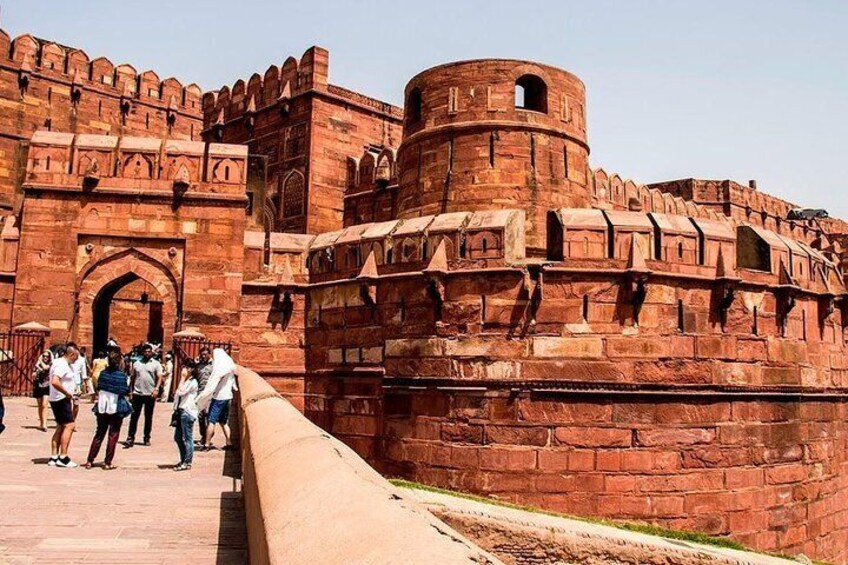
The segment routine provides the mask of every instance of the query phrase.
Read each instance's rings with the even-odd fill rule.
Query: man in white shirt
[[[74,374],[74,378],[76,389],[74,406],[73,408],[75,421],[77,417],[79,409],[79,397],[83,394],[87,392],[86,388],[86,382],[90,383],[88,376],[87,364],[85,356],[82,348],[79,348],[77,359],[69,364]]]
[[[230,372],[220,378],[214,390],[208,412],[208,425],[204,443],[207,449],[213,449],[212,439],[214,435],[216,424],[220,425],[225,437],[225,443],[224,450],[228,450],[232,449],[231,435],[228,423],[229,410],[233,395],[233,390],[238,390],[235,376],[233,372]]]
[[[78,347],[73,343],[67,343],[59,352],[50,369],[50,375],[49,400],[57,426],[51,441],[51,457],[48,465],[66,468],[71,468],[79,466],[68,457],[68,449],[75,427],[75,402],[78,390],[72,365],[79,357]]]

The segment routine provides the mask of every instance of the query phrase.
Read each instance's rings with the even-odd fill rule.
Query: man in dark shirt
[[[202,392],[206,386],[212,371],[211,353],[208,347],[204,347],[200,350],[197,363],[198,379],[198,391]],[[206,435],[208,424],[208,412],[205,408],[198,413],[198,421],[200,436],[200,451],[206,448]]]

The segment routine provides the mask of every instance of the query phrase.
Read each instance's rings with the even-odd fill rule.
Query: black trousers
[[[201,444],[205,446],[206,438],[206,433],[208,426],[208,412],[205,410],[201,410],[198,415],[198,421],[200,438],[199,439]]]
[[[143,408],[145,418],[143,434],[145,443],[150,440],[153,421],[153,414],[156,402],[156,398],[151,395],[139,395],[135,394],[132,398],[131,402],[133,410],[130,420],[127,441],[134,442],[137,430],[138,422]]]

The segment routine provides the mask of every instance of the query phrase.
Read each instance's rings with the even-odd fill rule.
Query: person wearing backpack
[[[121,429],[124,418],[132,414],[132,408],[127,398],[130,391],[127,374],[121,370],[123,357],[119,349],[110,349],[107,358],[107,367],[100,372],[97,382],[97,400],[93,409],[97,422],[96,432],[92,440],[85,468],[90,470],[100,450],[104,438],[108,435],[104,469],[109,470],[115,469],[113,460]]]

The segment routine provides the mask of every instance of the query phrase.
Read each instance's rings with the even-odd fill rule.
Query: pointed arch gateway
[[[180,323],[181,303],[181,286],[173,270],[168,266],[139,250],[130,248],[106,256],[82,269],[77,280],[77,310],[72,335],[74,340],[95,350],[104,346],[110,332],[110,313],[114,299],[129,291],[137,293],[137,297],[121,297],[126,302],[138,302],[138,310],[142,310],[148,327],[141,334],[129,332],[127,327],[125,335],[140,335],[142,339],[156,339],[161,337],[162,343],[169,344]],[[120,343],[124,348],[133,343]],[[141,314],[136,312],[136,322]]]

